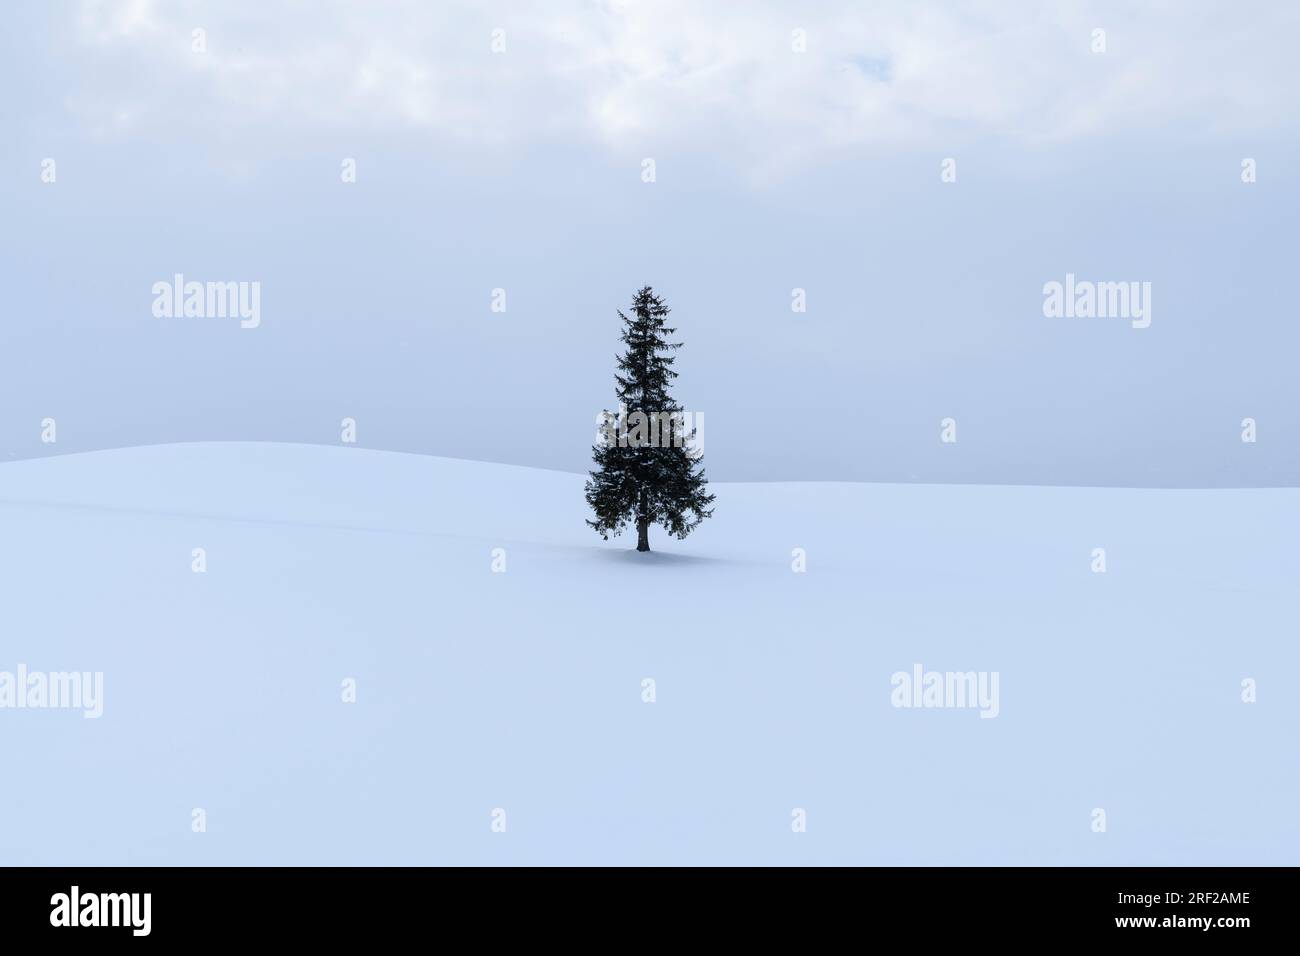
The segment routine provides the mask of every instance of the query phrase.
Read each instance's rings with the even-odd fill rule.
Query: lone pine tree
[[[606,539],[620,533],[629,522],[634,523],[638,534],[637,551],[649,551],[648,527],[655,522],[681,540],[713,512],[710,506],[716,496],[708,493],[695,431],[681,407],[670,398],[668,385],[678,374],[671,369],[674,359],[670,353],[682,345],[667,340],[676,330],[663,324],[670,310],[648,285],[635,293],[630,318],[621,311],[617,312],[624,325],[620,338],[626,346],[615,376],[619,413],[603,412],[601,435],[592,453],[596,466],[585,486],[586,499],[596,517],[586,522]]]

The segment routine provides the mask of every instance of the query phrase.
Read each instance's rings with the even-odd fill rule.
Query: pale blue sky
[[[356,417],[361,445],[581,471],[588,465],[595,413],[611,402],[618,309],[646,282],[667,297],[680,332],[678,399],[706,416],[706,465],[715,480],[826,479],[1201,486],[1300,484],[1300,395],[1294,283],[1299,165],[1295,8],[1278,4],[827,4],[817,15],[781,5],[638,4],[354,5],[17,3],[0,40],[0,247],[6,307],[0,363],[0,454],[9,458],[169,441],[240,439],[337,443],[341,418]],[[155,319],[150,286],[179,272],[192,279],[260,281],[263,323],[250,331],[227,319]],[[1153,324],[1043,317],[1042,285],[1065,277],[1153,283]],[[958,443],[940,444],[939,421],[957,419]],[[58,444],[40,443],[44,417],[57,419]],[[1258,183],[1240,182],[1242,158],[1258,161]],[[790,312],[792,288],[807,289],[808,312]],[[508,312],[488,311],[495,287],[507,289]],[[357,159],[357,183],[339,181],[344,157]],[[939,181],[944,157],[957,159],[957,183]],[[1258,420],[1258,442],[1239,440],[1245,416]],[[1089,52],[1094,27],[1106,29],[1107,52]],[[642,158],[655,158],[657,182],[641,182]],[[40,181],[42,159],[57,161],[57,182]],[[504,29],[505,52],[492,53],[492,29]],[[792,50],[793,30],[806,30],[807,52]],[[206,29],[206,52],[191,50],[196,27]]]

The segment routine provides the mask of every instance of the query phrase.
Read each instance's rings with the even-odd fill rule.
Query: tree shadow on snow
[[[625,565],[668,567],[706,566],[735,566],[748,563],[726,558],[659,551],[639,552],[632,548],[595,548],[591,550],[597,559],[604,562]]]

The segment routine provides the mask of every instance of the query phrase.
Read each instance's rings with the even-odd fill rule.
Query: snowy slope
[[[138,448],[0,464],[0,572],[7,623],[0,635],[0,670],[103,671],[104,716],[90,721],[74,710],[0,710],[0,863],[1300,863],[1297,652],[1300,490],[1191,491],[825,484],[716,485],[717,515],[684,543],[652,530],[653,555],[636,555],[629,536],[605,544],[585,526],[581,475],[346,448],[237,443]],[[913,667],[999,672],[1000,715],[891,707],[891,675]],[[791,573],[791,549],[806,549],[808,572]],[[1242,679],[1258,681],[1258,703],[1241,702]],[[191,832],[191,809],[207,810],[207,833]],[[507,572],[491,573],[492,548],[506,549]],[[357,680],[357,703],[340,702],[343,679]],[[807,810],[807,833],[791,832],[792,809]],[[1095,547],[1106,548],[1107,573],[1089,570]],[[1092,809],[1106,809],[1107,833],[1091,832]],[[207,573],[191,572],[193,548],[206,549]],[[491,832],[492,809],[506,809],[507,832]],[[655,679],[656,703],[642,703],[642,679]]]

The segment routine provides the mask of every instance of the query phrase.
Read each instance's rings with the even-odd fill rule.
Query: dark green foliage
[[[627,349],[617,364],[616,395],[626,420],[610,414],[606,440],[593,447],[594,469],[586,485],[586,499],[596,517],[586,522],[606,539],[632,522],[638,530],[638,551],[648,551],[648,525],[657,523],[680,540],[713,512],[710,506],[716,496],[707,493],[704,469],[690,446],[696,431],[682,420],[683,409],[669,397],[669,384],[674,377],[672,352],[681,345],[667,340],[676,330],[663,324],[670,310],[648,285],[635,293],[630,317],[619,311],[624,327],[620,336]]]

